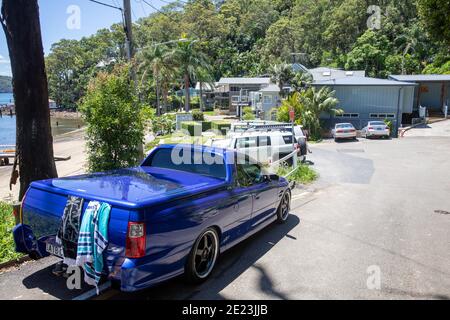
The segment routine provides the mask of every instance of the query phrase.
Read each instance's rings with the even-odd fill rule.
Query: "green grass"
[[[5,203],[0,202],[0,263],[3,263],[12,260],[20,258],[23,254],[16,253],[12,233],[12,229],[15,223],[15,219],[12,213],[12,207]]]
[[[298,183],[305,184],[309,184],[317,180],[318,176],[317,172],[308,165],[304,164],[299,164],[296,171],[289,176],[288,179],[290,181],[294,181]],[[291,167],[281,166],[278,171],[278,175],[283,176],[287,175],[287,174],[293,170],[293,168]]]

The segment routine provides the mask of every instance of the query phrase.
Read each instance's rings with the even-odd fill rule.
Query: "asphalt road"
[[[310,157],[321,179],[304,190],[299,190],[292,204],[291,216],[286,224],[270,226],[224,254],[211,278],[201,286],[191,286],[178,279],[135,294],[126,294],[111,290],[101,295],[100,299],[348,299],[450,299],[450,135],[443,129],[438,133],[425,136],[406,135],[403,139],[383,140],[366,140],[338,143],[327,141],[311,146],[313,153]],[[41,266],[34,271],[13,270],[0,275],[0,289],[9,282],[10,296],[20,297],[14,290],[31,286],[36,294],[32,297],[39,299],[40,280],[44,273]],[[45,298],[65,298],[47,284]],[[1,290],[0,299],[9,296]],[[446,121],[443,125],[450,129],[450,121]]]

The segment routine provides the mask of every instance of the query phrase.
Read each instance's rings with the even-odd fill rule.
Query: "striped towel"
[[[110,204],[91,201],[88,206],[83,216],[79,234],[77,254],[76,265],[83,267],[85,275],[85,282],[96,287],[98,292],[98,287],[102,274],[104,264],[103,257],[103,253],[108,245],[108,226],[111,208]]]

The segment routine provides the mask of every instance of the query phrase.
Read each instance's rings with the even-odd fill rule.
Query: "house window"
[[[387,113],[389,114],[383,113],[372,113],[368,115],[370,116],[368,117],[373,118],[385,119],[389,118],[391,119],[395,118],[395,114],[393,113]]]
[[[335,115],[335,117],[340,118],[359,118],[359,113],[346,113],[339,115]]]
[[[240,101],[240,96],[232,96],[231,99],[231,101],[236,103]]]
[[[264,95],[263,97],[263,101],[265,104],[269,104],[272,103],[272,96],[268,95]]]

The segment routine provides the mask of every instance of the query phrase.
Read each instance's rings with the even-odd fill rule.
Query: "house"
[[[55,101],[51,99],[49,99],[49,109],[51,110],[58,109],[58,107]]]
[[[418,84],[415,88],[414,94],[413,111],[418,113],[419,106],[426,107],[429,111],[431,113],[439,114],[444,112],[444,108],[450,104],[450,75],[390,75],[388,79]]]
[[[358,129],[363,128],[370,121],[387,119],[393,122],[394,127],[398,129],[402,122],[403,115],[412,113],[413,109],[414,93],[416,85],[415,83],[365,77],[350,76],[328,80],[316,81],[312,85],[318,87],[328,86],[337,93],[335,95],[339,102],[338,108],[342,109],[344,113],[338,116],[326,115],[325,114],[321,117],[331,129],[336,123],[343,122],[350,122]],[[393,133],[396,134],[398,130]]]
[[[319,68],[308,69],[308,72],[312,75],[313,79],[314,82],[321,81],[351,77],[365,77],[365,71],[363,70],[344,70],[326,67],[317,67]]]
[[[258,91],[250,93],[251,99],[251,103],[253,110],[255,110],[257,114],[259,114],[261,119],[267,120],[271,120],[271,110],[281,105],[280,89],[278,85],[272,84],[267,85],[269,86],[264,87]]]
[[[215,98],[216,106],[223,110],[228,110],[230,114],[234,114],[239,115],[241,109],[246,106],[250,106],[250,92],[256,92],[271,84],[271,79],[268,77],[257,77],[253,78],[222,78],[216,83]]]

